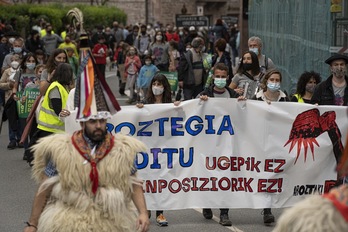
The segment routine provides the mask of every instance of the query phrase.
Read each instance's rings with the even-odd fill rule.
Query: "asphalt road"
[[[8,129],[7,122],[5,122],[0,135],[0,222],[0,232],[15,232],[22,231],[25,225],[24,222],[28,220],[31,211],[31,207],[37,186],[35,182],[31,179],[31,169],[26,162],[22,160],[24,150],[19,148],[12,150],[7,150],[8,140]],[[213,220],[208,220],[204,219],[200,209],[187,209],[185,210],[179,210],[165,211],[164,213],[169,223],[169,227],[157,227],[155,219],[155,212],[152,212],[150,231],[158,231],[175,232],[179,231],[186,232],[203,232],[208,231],[221,232],[234,231],[238,232],[242,231],[249,232],[268,232],[273,230],[274,226],[264,226],[260,209],[231,209],[229,214],[233,224],[233,227],[224,227],[219,224],[219,209],[213,209],[214,215]],[[114,71],[110,72],[108,71],[106,76],[111,89],[113,90],[121,105],[125,105],[126,97],[122,97],[117,93],[118,83]],[[277,220],[283,209],[273,209],[273,213]]]

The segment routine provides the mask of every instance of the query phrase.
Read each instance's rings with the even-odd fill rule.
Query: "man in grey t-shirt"
[[[52,26],[49,24],[47,24],[46,27],[46,31],[47,33],[42,39],[44,46],[45,51],[48,56],[59,46],[59,44],[63,42],[62,38],[56,34],[52,34]]]

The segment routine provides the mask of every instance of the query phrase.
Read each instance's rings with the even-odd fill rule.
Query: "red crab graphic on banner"
[[[304,160],[306,163],[308,148],[310,148],[312,155],[313,161],[315,160],[314,151],[314,144],[320,147],[316,139],[317,137],[326,132],[328,132],[328,134],[333,146],[333,150],[337,163],[338,163],[342,154],[343,149],[343,145],[341,141],[341,133],[336,123],[336,114],[334,111],[330,111],[326,112],[320,116],[320,113],[318,109],[312,109],[305,111],[298,115],[293,123],[293,125],[290,133],[289,140],[285,143],[284,147],[290,144],[289,153],[291,152],[293,148],[297,145],[297,152],[296,159],[294,163],[295,165],[301,153],[301,149],[303,145],[304,151]]]

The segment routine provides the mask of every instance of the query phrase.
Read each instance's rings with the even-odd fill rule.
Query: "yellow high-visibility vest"
[[[65,106],[68,98],[68,92],[65,87],[56,81],[52,83],[51,83],[45,95],[40,109],[38,121],[38,129],[54,133],[60,132],[64,132],[65,128],[64,127],[64,122],[60,120],[58,115],[54,112],[54,110],[50,108],[49,103],[50,102],[49,95],[50,91],[57,86],[61,96],[62,106],[63,107]]]
[[[299,103],[304,103],[304,101],[302,97],[298,94],[294,94],[294,95],[298,100]]]

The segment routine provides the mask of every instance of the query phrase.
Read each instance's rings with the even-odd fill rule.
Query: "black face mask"
[[[54,63],[56,67],[60,66],[58,65],[65,62],[60,62],[55,60]]]
[[[243,66],[244,70],[248,71],[252,69],[252,64],[250,63],[243,63]]]
[[[146,34],[146,31],[141,31],[141,34],[144,35]]]

